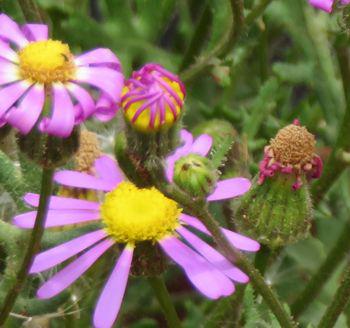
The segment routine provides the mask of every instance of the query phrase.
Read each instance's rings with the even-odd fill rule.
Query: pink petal
[[[97,190],[110,191],[116,186],[113,182],[106,180],[101,179],[88,174],[74,171],[64,170],[66,171],[62,171],[55,173],[54,180],[60,184],[72,187],[82,188],[89,189]]]
[[[79,67],[77,70],[77,82],[81,82],[86,83],[98,88],[103,92],[107,93],[111,97],[113,101],[118,102],[121,96],[121,92],[124,85],[124,79],[123,75],[119,72],[113,69],[105,67]]]
[[[350,0],[342,0],[340,1],[342,5],[345,5],[350,4]]]
[[[332,7],[334,2],[334,0],[309,0],[310,5],[314,6],[314,7],[325,11],[329,13],[332,11]]]
[[[184,239],[200,254],[205,258],[219,270],[223,273],[228,277],[233,280],[240,283],[246,283],[249,281],[249,277],[243,272],[232,264],[221,254],[215,249],[206,243],[188,230],[183,227],[176,229]]]
[[[28,134],[32,129],[38,120],[41,113],[43,109],[45,100],[45,96],[44,85],[36,84],[28,91],[21,102],[18,107],[15,107],[8,111],[6,115],[6,119],[8,123],[16,128],[23,134]]]
[[[62,270],[57,273],[41,286],[37,292],[37,297],[41,299],[47,299],[53,297],[61,292],[68,287],[74,282],[94,264],[94,262],[113,245],[113,242],[109,240],[104,240],[86,252],[77,259],[71,263]]]
[[[16,52],[12,50],[9,44],[5,42],[0,39],[0,57],[4,58],[12,62],[18,63],[18,56]]]
[[[95,167],[98,177],[109,182],[115,186],[122,181],[125,180],[123,173],[117,165],[117,163],[114,159],[107,155],[104,155],[95,160],[94,168]]]
[[[226,296],[231,295],[234,291],[234,285],[227,277],[208,262],[204,258],[180,241],[175,237],[167,237],[160,241],[160,245],[167,255],[175,262],[183,268],[187,276],[194,286],[203,294],[209,298],[216,299],[222,296]]]
[[[118,260],[116,265],[109,278],[99,298],[95,308],[93,321],[96,328],[109,328],[113,326],[119,312],[126,288],[133,255],[133,249],[127,246],[123,251]]]
[[[75,63],[77,66],[95,64],[114,64],[119,71],[121,66],[119,60],[112,51],[106,48],[98,48],[85,53],[75,58]]]
[[[29,41],[38,41],[47,40],[48,38],[48,26],[43,24],[26,24],[22,26],[22,31],[26,37]]]
[[[6,59],[0,57],[0,82],[0,86],[6,84],[14,82],[20,80],[20,78],[17,65],[11,62],[10,62]],[[0,40],[0,51],[1,51],[1,42]],[[3,54],[0,52],[0,56]]]
[[[69,137],[73,129],[74,123],[74,107],[71,99],[69,94],[62,83],[58,83],[53,85],[53,105],[52,114],[51,118],[44,118],[41,122],[39,127],[41,131],[55,136],[64,138]]]
[[[212,201],[228,199],[239,196],[245,193],[249,190],[251,186],[251,182],[247,179],[243,178],[230,178],[232,179],[228,179],[222,180],[218,182],[216,187],[212,194],[208,196],[207,200]]]
[[[98,231],[91,232],[59,245],[55,247],[36,255],[30,270],[30,274],[42,272],[63,262],[94,244],[106,237],[106,233],[102,230],[96,230]]]
[[[240,250],[254,252],[259,251],[260,247],[259,243],[254,240],[224,228],[221,228],[221,231],[225,234],[226,238],[230,241],[233,246]],[[185,223],[206,234],[211,236],[211,233],[207,229],[197,218],[190,216],[186,214],[181,214],[181,220]]]
[[[167,179],[170,182],[174,181],[173,180],[174,169],[175,163],[179,158],[188,154],[191,148],[193,141],[193,137],[191,133],[184,129],[182,129],[180,133],[180,137],[182,142],[183,142],[183,145],[177,148],[174,153],[173,153],[169,156],[166,159],[166,166],[165,171]]]
[[[94,114],[95,108],[95,103],[93,99],[89,93],[83,88],[75,83],[67,83],[66,86],[69,91],[78,102],[82,110],[80,114],[80,116],[76,117],[76,121],[82,122],[83,121],[87,118]]]
[[[76,209],[93,210],[98,211],[100,205],[99,203],[86,200],[64,197],[54,196],[50,197],[49,209]],[[26,203],[34,207],[38,207],[40,195],[32,193],[27,193],[23,198]]]
[[[1,37],[7,40],[16,44],[21,48],[28,44],[28,40],[27,40],[16,22],[11,19],[11,18],[4,14],[0,14],[0,37]]]
[[[196,138],[189,152],[198,154],[202,156],[206,156],[209,152],[212,146],[212,137],[206,134],[203,134]]]
[[[8,85],[0,90],[0,117],[19,99],[30,86],[27,82],[21,81]]]
[[[99,211],[85,210],[49,210],[46,219],[45,226],[46,228],[62,226],[92,221],[99,220],[100,216]],[[13,218],[13,224],[21,228],[28,229],[33,228],[35,223],[37,212],[35,211],[31,211],[18,215]]]
[[[98,100],[96,106],[96,110],[94,114],[95,117],[99,120],[103,122],[106,122],[112,119],[116,114],[120,107],[117,105],[118,104],[111,99],[107,94],[103,93],[102,93],[101,97]]]

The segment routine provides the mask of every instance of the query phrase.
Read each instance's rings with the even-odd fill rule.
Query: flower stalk
[[[153,276],[147,278],[161,306],[167,321],[170,328],[181,328],[181,323],[176,311],[172,302],[163,278],[160,276]]]
[[[35,225],[33,229],[28,243],[27,250],[13,286],[9,291],[5,298],[0,314],[0,326],[4,325],[14,305],[28,274],[34,257],[39,250],[41,241],[44,231],[46,215],[49,203],[49,200],[52,189],[54,169],[43,169],[42,178],[40,198],[39,205],[35,222]]]
[[[329,328],[333,327],[336,323],[338,318],[348,303],[350,299],[350,264],[349,262],[344,272],[344,276],[341,282],[332,302],[329,306],[327,310],[321,320],[318,327],[321,328]]]

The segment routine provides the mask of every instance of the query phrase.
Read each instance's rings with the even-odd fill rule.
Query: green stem
[[[335,270],[344,258],[346,254],[350,251],[350,223],[346,223],[346,224],[337,242],[328,255],[326,259],[317,272],[311,279],[305,288],[300,295],[292,305],[291,310],[293,314],[296,318],[302,314],[308,307],[311,303],[317,296],[325,284],[331,276]]]
[[[344,151],[349,153],[350,149],[350,66],[349,53],[347,47],[343,46],[336,48],[342,77],[344,92],[346,99],[346,109],[336,142],[332,152],[324,168],[321,178],[315,182],[312,188],[312,193],[314,200],[314,204],[319,203],[329,189],[342,173],[348,166],[348,164],[342,160],[339,155]]]
[[[43,169],[42,178],[41,190],[39,204],[34,227],[32,231],[24,258],[21,266],[19,270],[14,284],[6,296],[0,314],[0,326],[3,326],[8,317],[10,312],[13,307],[27,276],[31,266],[33,258],[38,251],[39,250],[41,241],[44,231],[46,215],[48,208],[48,203],[52,188],[54,169]]]
[[[159,186],[167,195],[175,200],[192,214],[202,221],[211,234],[226,258],[236,265],[248,274],[255,289],[264,299],[266,303],[275,315],[282,327],[287,328],[297,327],[289,315],[284,309],[283,306],[278,299],[276,295],[269,286],[265,283],[264,279],[256,268],[249,261],[246,256],[236,250],[226,238],[223,234],[216,220],[212,216],[208,210],[206,204],[202,202],[198,203],[194,203],[192,199],[173,185],[167,186]]]
[[[20,6],[26,21],[31,22],[42,22],[44,21],[39,9],[37,5],[34,0],[18,0],[18,2]]]
[[[332,302],[329,306],[327,310],[322,318],[318,327],[321,328],[329,328],[333,327],[336,323],[338,318],[345,308],[348,303],[350,299],[350,264],[348,264],[344,272],[344,276],[342,281],[340,284]]]
[[[180,67],[180,71],[182,71],[186,68],[193,62],[195,58],[199,53],[205,41],[211,26],[212,18],[212,13],[211,8],[207,0],[202,12],[200,18],[199,18],[189,45],[181,63]]]
[[[243,4],[242,0],[230,0],[231,16],[229,26],[227,30],[218,43],[208,54],[204,56],[200,56],[196,62],[187,69],[180,73],[181,79],[185,82],[192,79],[201,73],[207,68],[211,65],[213,59],[217,57],[221,57],[226,55],[228,51],[230,51],[235,43],[243,27],[244,20],[243,11]]]
[[[250,12],[247,16],[246,19],[246,24],[249,25],[253,23],[265,10],[267,7],[273,0],[260,0],[260,1]]]
[[[187,69],[180,73],[181,79],[186,82],[195,78],[207,69],[211,65],[213,60],[217,57],[224,58],[233,47],[244,29],[244,25],[247,26],[251,25],[264,11],[268,5],[273,1],[271,0],[263,0],[254,8],[251,11],[244,21],[243,10],[243,2],[240,0],[230,0],[230,5],[232,14],[229,27],[212,51],[210,51],[207,55],[199,56],[197,61]]]
[[[158,300],[161,306],[167,321],[170,328],[177,328],[181,327],[181,323],[179,318],[174,307],[167,289],[163,279],[161,276],[153,276],[148,278],[148,280],[153,289]]]

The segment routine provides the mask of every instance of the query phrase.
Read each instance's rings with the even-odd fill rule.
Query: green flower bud
[[[63,165],[75,154],[79,147],[79,139],[80,131],[79,127],[75,127],[71,135],[67,138],[60,138],[44,134],[35,129],[34,129],[27,135],[17,134],[17,141],[20,151],[24,154],[31,160],[40,166],[46,168],[55,168]]]
[[[191,154],[181,158],[175,163],[174,174],[174,182],[182,189],[192,195],[196,197],[203,197],[211,193],[215,187],[216,183],[218,179],[218,173],[212,165],[209,159],[196,154]]]

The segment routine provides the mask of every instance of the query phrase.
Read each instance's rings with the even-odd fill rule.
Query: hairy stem
[[[211,26],[212,20],[212,14],[210,6],[207,1],[205,5],[199,18],[189,45],[186,51],[180,66],[180,71],[182,71],[189,66],[193,62],[195,58],[199,53],[205,41]]]
[[[344,276],[342,281],[340,284],[332,302],[329,306],[327,310],[322,318],[318,327],[321,328],[329,328],[333,327],[336,323],[338,318],[348,303],[350,299],[350,264],[348,264],[344,272]]]
[[[185,82],[192,79],[201,73],[207,68],[211,65],[212,60],[216,57],[221,57],[226,55],[232,48],[237,40],[240,33],[243,27],[244,23],[243,8],[243,4],[242,0],[230,0],[231,16],[229,27],[216,46],[208,54],[204,56],[200,56],[196,62],[187,69],[180,73],[181,79]]]
[[[302,314],[308,307],[317,296],[323,287],[345,256],[350,250],[350,223],[346,223],[346,224],[338,240],[335,245],[329,253],[325,261],[321,266],[315,275],[312,277],[307,285],[300,295],[292,305],[291,310],[293,314],[296,318]]]
[[[238,40],[245,26],[251,25],[264,11],[273,0],[261,0],[259,4],[250,11],[245,20],[243,13],[243,0],[230,0],[230,5],[232,14],[229,27],[228,26],[227,31],[218,42],[214,49],[207,54],[202,56],[199,56],[196,62],[188,68],[180,73],[181,79],[186,82],[195,78],[205,71],[212,63],[213,59],[217,57],[224,58],[230,50],[231,51],[235,44]]]
[[[148,278],[148,280],[153,289],[158,300],[161,306],[167,321],[170,328],[177,328],[181,327],[181,323],[179,319],[167,289],[165,284],[163,278],[159,276],[153,276]]]
[[[3,326],[11,311],[25,281],[31,266],[33,258],[38,251],[39,250],[41,241],[44,231],[46,215],[48,207],[48,203],[52,188],[54,169],[43,169],[42,178],[41,190],[39,204],[34,227],[31,234],[23,261],[19,270],[14,284],[6,296],[0,313],[0,326]]]

